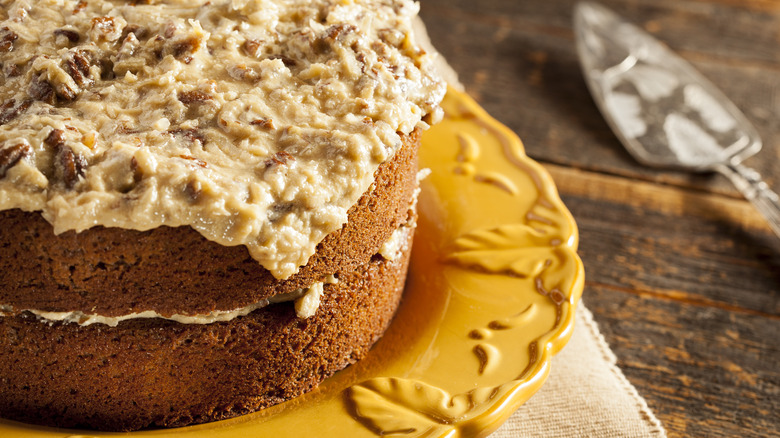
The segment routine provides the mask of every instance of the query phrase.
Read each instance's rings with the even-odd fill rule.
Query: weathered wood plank
[[[734,1],[672,0],[613,0],[605,3],[639,24],[662,39],[675,42],[676,50],[704,53],[717,58],[730,58],[736,61],[773,65],[775,69],[780,59],[780,51],[776,50],[777,41],[780,36],[780,31],[777,26],[780,21],[780,9],[777,2],[768,3]]]
[[[762,437],[777,436],[778,419],[777,414],[780,410],[780,351],[775,341],[780,330],[780,320],[756,317],[698,305],[682,305],[678,302],[656,297],[630,294],[597,285],[586,284],[584,300],[599,322],[600,327],[618,358],[618,364],[665,426],[670,437]]]
[[[467,90],[481,102],[488,111],[523,137],[530,155],[538,160],[613,174],[711,191],[738,197],[738,192],[725,180],[671,172],[663,173],[640,166],[625,152],[597,111],[581,77],[570,27],[570,2],[561,1],[535,2],[479,2],[424,0],[423,14],[434,42],[460,74]],[[743,109],[756,126],[767,146],[761,155],[746,163],[757,168],[772,186],[780,190],[780,99],[780,61],[776,69],[753,63],[727,62],[711,53],[683,53]],[[675,22],[678,31],[693,35],[705,34],[710,41],[718,37],[718,33],[708,33],[709,22],[704,21],[688,24]],[[772,16],[773,27],[764,25],[764,29],[780,29],[780,14]],[[779,53],[776,37],[769,50]],[[750,41],[755,45],[766,47],[767,41]],[[664,2],[665,5],[688,4],[692,2]]]
[[[777,65],[780,60],[780,53],[775,49],[780,33],[780,8],[775,0],[755,1],[729,0],[601,0],[603,4],[665,40],[676,41],[676,49],[747,61]],[[434,16],[444,17],[453,21],[468,21],[520,28],[527,27],[551,35],[562,35],[570,28],[572,13],[576,0],[560,0],[540,2],[531,2],[496,0],[484,0],[477,2],[462,0],[422,0],[423,15],[426,20]]]
[[[580,230],[580,252],[586,267],[586,279],[612,289],[657,296],[676,301],[682,305],[695,304],[721,308],[740,313],[780,318],[780,243],[759,215],[748,202],[695,191],[685,191],[650,183],[644,183],[557,166],[547,165],[567,205],[574,215]]]

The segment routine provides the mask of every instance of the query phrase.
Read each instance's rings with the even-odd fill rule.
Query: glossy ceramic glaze
[[[423,183],[419,206],[420,215],[407,290],[395,321],[366,359],[328,379],[314,392],[261,412],[226,421],[178,429],[119,434],[58,430],[0,420],[0,435],[20,437],[103,437],[108,436],[201,438],[332,436],[368,437],[386,435],[416,437],[481,437],[493,431],[540,388],[549,371],[551,358],[567,342],[574,324],[574,310],[582,292],[584,276],[581,262],[577,255],[577,227],[559,198],[552,180],[542,167],[525,156],[520,140],[462,93],[450,89],[444,103],[446,118],[424,135],[420,164],[433,172]]]

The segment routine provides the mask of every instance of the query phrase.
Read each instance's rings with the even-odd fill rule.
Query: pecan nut
[[[32,153],[32,147],[24,141],[23,143],[19,143],[0,149],[0,178],[4,178],[6,176],[6,172],[24,158],[29,157]]]
[[[81,155],[74,152],[70,146],[62,146],[58,155],[58,164],[62,172],[62,179],[67,189],[72,189],[85,174],[87,163],[85,158]]]
[[[193,90],[191,91],[181,92],[178,96],[178,100],[184,104],[187,105],[194,103],[202,103],[213,99],[212,96],[197,90]]]
[[[75,153],[71,147],[66,145],[64,131],[57,129],[53,129],[44,141],[44,144],[53,148],[57,151],[57,155],[56,166],[61,178],[67,189],[72,189],[84,175],[87,167],[86,159],[82,155]]]
[[[0,125],[4,125],[17,117],[21,114],[25,112],[31,105],[33,101],[26,100],[16,106],[16,100],[12,99],[0,105]]]
[[[0,31],[0,53],[13,51],[15,42],[18,38],[18,35],[7,27],[3,27]]]
[[[52,32],[57,37],[62,36],[68,39],[72,43],[78,43],[80,39],[80,35],[76,31],[68,29],[57,29]]]

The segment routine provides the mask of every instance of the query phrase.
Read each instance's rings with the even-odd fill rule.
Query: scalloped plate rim
[[[564,216],[571,230],[571,235],[562,247],[576,266],[576,272],[564,306],[566,311],[555,328],[530,342],[537,344],[539,355],[532,367],[528,369],[522,379],[510,380],[501,385],[507,387],[506,393],[494,400],[476,416],[463,422],[455,422],[452,429],[440,436],[444,437],[469,436],[486,436],[497,429],[524,403],[541,388],[548,376],[552,365],[552,357],[565,346],[573,332],[576,309],[584,289],[584,268],[581,260],[576,251],[579,243],[579,232],[573,217],[561,199],[551,175],[544,167],[526,155],[522,142],[516,134],[491,116],[477,103],[464,93],[449,87],[447,95],[456,99],[481,119],[509,139],[520,154],[521,161],[541,179],[541,188],[558,212]],[[174,435],[189,429],[197,435],[202,436],[199,432],[215,438],[223,436],[222,426],[228,425],[231,420],[197,425],[179,429],[138,431],[133,433],[119,433],[51,428],[20,423],[0,418],[0,432],[25,432],[33,434],[37,431],[51,436],[88,438],[102,436],[160,436]],[[238,431],[223,430],[225,436],[231,436]],[[256,426],[262,428],[262,420]],[[344,419],[354,421],[350,418]]]

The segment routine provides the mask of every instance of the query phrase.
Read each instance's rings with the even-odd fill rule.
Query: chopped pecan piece
[[[248,68],[245,64],[238,64],[236,65],[231,65],[227,66],[227,70],[229,75],[233,78],[237,80],[243,80],[251,82],[257,81],[259,78],[258,72],[253,69]]]
[[[65,140],[64,131],[59,129],[53,129],[45,139],[44,144],[55,149],[57,156],[56,166],[61,173],[61,177],[67,189],[72,189],[76,184],[84,175],[88,164],[82,155],[75,153],[71,147],[65,144]]]
[[[316,39],[313,44],[313,49],[318,53],[324,53],[331,49],[335,42],[344,38],[345,36],[358,30],[354,25],[346,24],[341,24],[331,26],[326,30],[325,34]]]
[[[380,39],[391,46],[400,47],[404,42],[407,38],[407,35],[401,31],[396,29],[381,29],[377,32]]]
[[[371,48],[376,52],[378,61],[384,64],[386,61],[386,57],[390,55],[390,47],[385,43],[381,41],[376,41],[371,44]]]
[[[89,53],[82,50],[75,50],[70,57],[66,58],[65,63],[65,69],[66,71],[80,87],[86,87],[90,85],[94,82],[90,76],[90,60],[91,56]]]
[[[15,100],[11,99],[0,106],[0,125],[4,125],[17,117],[22,113],[26,111],[31,105],[32,101],[28,100],[24,101],[17,106]]]
[[[122,43],[120,48],[116,55],[117,65],[121,66],[124,60],[124,65],[131,65],[131,63],[135,63],[139,61],[132,59],[140,45],[140,43],[137,37],[134,33],[130,32],[122,39]],[[129,69],[125,69],[124,71],[129,71]],[[136,68],[132,70],[138,70]]]
[[[198,141],[202,144],[206,144],[206,139],[204,135],[196,128],[190,129],[181,129],[169,130],[168,133],[172,135],[180,135],[187,139],[191,141]]]
[[[74,89],[68,84],[63,82],[59,84],[60,85],[55,88],[56,96],[66,101],[71,101],[76,99],[80,91],[78,88]]]
[[[62,178],[66,188],[71,190],[84,175],[87,165],[85,158],[81,155],[74,152],[71,147],[63,145],[59,149],[58,160],[58,164],[62,172]]]
[[[8,77],[15,77],[21,75],[22,71],[19,65],[18,65],[14,63],[10,62],[6,64],[3,64],[3,68],[2,69],[4,74]]]
[[[52,105],[56,102],[56,95],[54,89],[49,82],[45,80],[41,80],[40,76],[35,75],[32,79],[28,92],[32,98]]]
[[[279,151],[264,162],[265,166],[268,167],[275,165],[285,165],[295,159],[292,155],[285,151]]]
[[[353,25],[347,24],[343,24],[334,25],[329,27],[326,32],[326,37],[332,41],[334,41],[343,35],[353,32],[357,31],[357,28]]]
[[[179,93],[178,98],[183,104],[188,105],[192,103],[201,103],[213,99],[212,96],[197,90],[188,91]]]
[[[57,29],[53,32],[55,36],[63,36],[67,38],[71,43],[78,43],[80,39],[80,35],[75,31],[68,29]]]
[[[115,29],[115,22],[113,18],[114,17],[104,16],[102,17],[96,17],[91,20],[92,28],[99,30],[105,33],[109,33]]]
[[[77,14],[86,8],[88,4],[86,1],[82,0],[78,2],[73,11],[74,16],[76,14]]]
[[[58,150],[64,145],[65,138],[64,137],[64,131],[57,129],[53,129],[49,134],[44,141],[44,144]]]
[[[175,35],[177,28],[175,24],[171,22],[168,22],[165,26],[163,30],[163,35],[166,39],[170,39],[171,38]]]
[[[91,31],[93,32],[92,36],[94,40],[102,39],[106,41],[114,41],[121,37],[123,29],[119,29],[119,26],[115,18],[110,16],[105,16],[101,17],[96,17],[91,19]]]
[[[0,53],[13,51],[14,47],[14,42],[18,39],[18,35],[7,27],[3,27],[0,31]]]
[[[17,164],[20,160],[29,156],[32,154],[32,147],[25,142],[1,148],[0,151],[0,178],[4,178],[8,170]]]
[[[266,130],[270,129],[274,129],[275,127],[271,118],[265,117],[261,117],[263,118],[256,119],[250,122],[251,125],[260,127],[261,128]]]
[[[362,52],[361,52],[356,55],[356,60],[362,64],[362,66],[361,68],[365,74],[365,69],[367,62],[365,54]]]
[[[134,129],[129,126],[128,126],[127,122],[123,121],[122,122],[121,121],[116,129],[116,132],[120,134],[136,134],[140,132],[138,129]]]
[[[180,158],[191,161],[198,166],[202,168],[207,168],[208,164],[204,161],[195,157],[187,155],[179,155]]]
[[[193,202],[197,201],[200,197],[202,193],[202,184],[198,181],[194,180],[190,180],[184,187],[184,192],[187,197]]]
[[[272,206],[268,214],[268,218],[271,222],[275,222],[281,219],[293,210],[294,205],[290,203],[280,203]]]
[[[165,38],[159,35],[155,35],[151,40],[151,44],[149,50],[154,54],[156,59],[160,61],[164,58],[165,52]]]
[[[174,57],[182,60],[185,64],[189,64],[192,60],[192,54],[196,52],[201,46],[201,39],[199,38],[192,37],[174,44],[173,49],[173,53]]]
[[[258,57],[261,52],[262,45],[260,41],[256,40],[249,39],[244,42],[243,47],[244,51],[250,56],[254,57]]]

